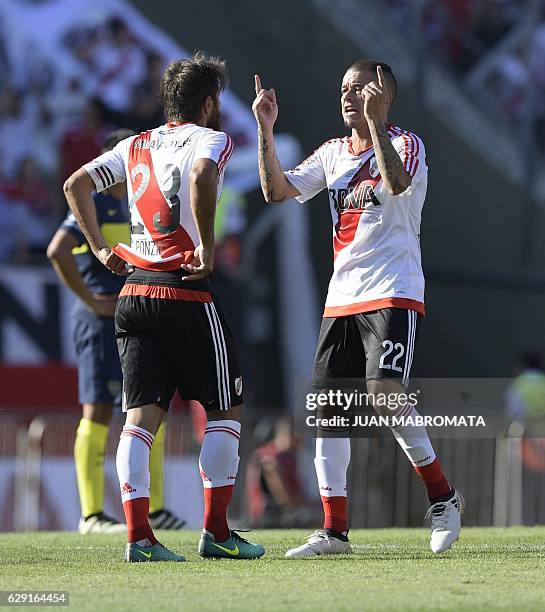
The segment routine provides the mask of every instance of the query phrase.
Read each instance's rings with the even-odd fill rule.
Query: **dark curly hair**
[[[198,119],[201,112],[202,105],[208,96],[217,98],[221,91],[225,89],[228,83],[228,78],[225,60],[218,57],[208,56],[203,51],[198,51],[191,58],[171,61],[163,74],[160,85],[160,97],[167,121],[194,121]]]

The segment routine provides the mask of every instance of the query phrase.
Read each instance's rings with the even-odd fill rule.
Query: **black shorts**
[[[166,410],[177,388],[182,399],[199,401],[206,410],[228,410],[243,403],[242,380],[236,355],[234,340],[222,309],[207,290],[195,290],[196,284],[183,283],[191,289],[179,287],[180,283],[161,285],[151,279],[159,275],[135,271],[127,281],[119,297],[115,317],[116,336],[123,375],[123,411],[156,402]]]
[[[335,386],[335,380],[341,379],[352,380],[380,380],[386,378],[397,378],[407,387],[413,360],[415,341],[422,317],[415,311],[396,308],[387,308],[374,311],[341,317],[327,317],[322,320],[313,373],[313,385],[320,390]]]

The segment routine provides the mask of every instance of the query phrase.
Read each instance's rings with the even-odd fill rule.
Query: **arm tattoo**
[[[394,195],[398,195],[407,189],[411,182],[411,177],[405,169],[402,161],[392,144],[388,133],[384,125],[376,125],[371,130],[377,163],[384,182]]]
[[[274,143],[270,141],[260,130],[258,137],[259,148],[258,153],[258,162],[261,187],[267,201],[275,201],[275,194],[279,195],[279,189],[274,188],[279,186],[279,175],[281,175],[281,179],[284,180],[283,172],[274,147]]]
[[[266,154],[270,148],[266,137],[261,132],[259,135],[259,150],[258,155],[260,180],[262,191],[269,197],[273,197],[273,190],[270,186],[272,175],[268,166],[266,158]]]

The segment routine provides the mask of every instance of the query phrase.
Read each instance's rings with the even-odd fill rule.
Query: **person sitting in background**
[[[135,36],[123,19],[113,15],[106,23],[97,45],[92,48],[92,60],[98,72],[95,93],[107,107],[119,112],[125,112],[129,107],[133,88],[143,77],[145,70],[145,52],[142,44]]]
[[[13,181],[7,178],[0,167],[0,231],[3,237],[2,241],[0,241],[0,263],[25,263],[29,260],[30,254],[28,248],[28,238],[25,228],[25,206],[18,198],[15,185]]]
[[[36,116],[36,106],[32,98],[22,89],[10,84],[3,84],[0,88],[0,141],[3,146],[3,157],[2,162],[5,173],[11,177],[15,176],[20,161],[32,153],[33,134]]]
[[[105,106],[97,99],[90,99],[86,107],[81,122],[69,128],[61,139],[60,150],[60,180],[63,181],[88,160],[98,156],[101,150],[101,145],[105,138],[108,130],[105,119]]]
[[[253,524],[262,528],[301,528],[310,527],[317,519],[319,508],[303,494],[304,487],[297,473],[299,439],[294,435],[292,419],[284,416],[275,425],[273,439],[255,450],[249,460],[247,472],[247,494],[249,514]]]
[[[157,95],[159,85],[164,69],[165,60],[162,56],[151,51],[146,54],[146,73],[143,80],[138,83],[133,89],[131,97],[132,103],[129,113],[131,123],[136,131],[144,131],[155,125],[163,123],[163,111]]]
[[[47,244],[52,233],[59,209],[59,204],[54,197],[49,183],[42,169],[33,157],[27,156],[21,159],[17,169],[16,180],[14,184],[14,193],[16,200],[20,202],[24,208],[25,218],[24,224],[31,253],[44,255]]]

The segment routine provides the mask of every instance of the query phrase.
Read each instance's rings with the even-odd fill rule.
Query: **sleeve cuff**
[[[293,175],[285,171],[284,175],[290,184],[297,189],[301,194],[293,199],[297,200],[301,204],[305,202],[313,196],[308,196],[304,194],[304,188],[302,189],[300,184],[298,184],[299,182]]]
[[[99,166],[95,166],[91,164],[85,164],[83,167],[92,179],[95,185],[96,192],[99,193],[103,191],[114,184],[115,180],[112,171],[104,165]]]

